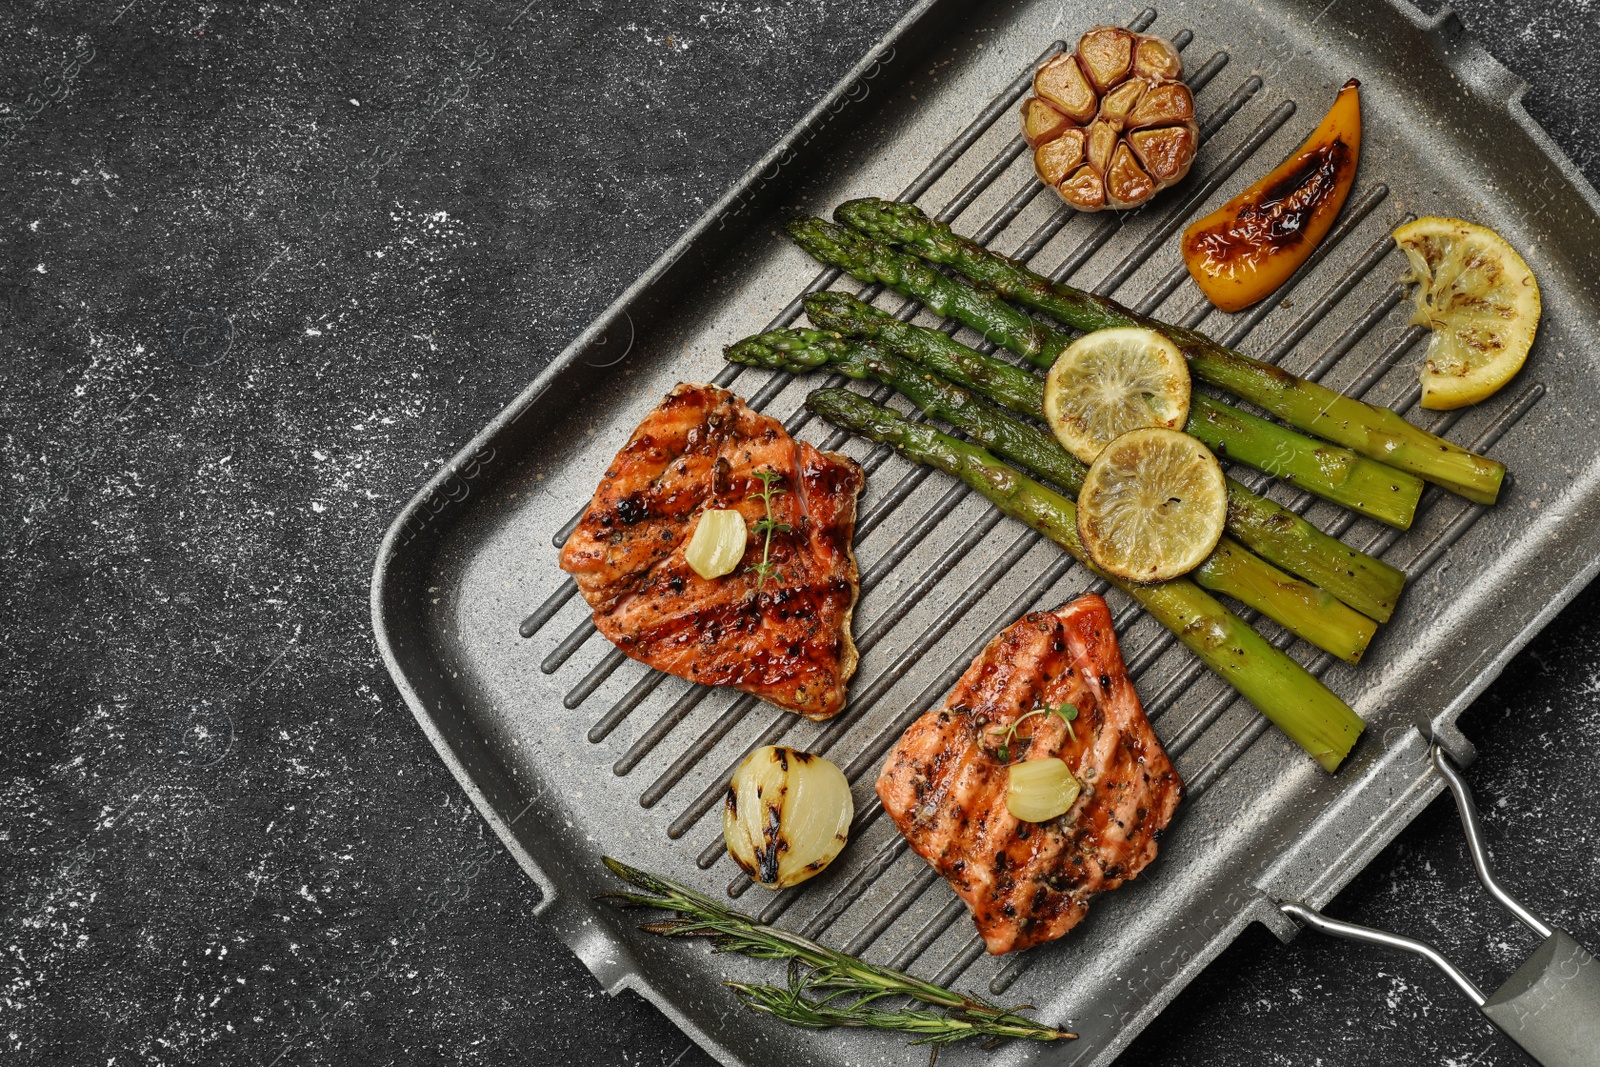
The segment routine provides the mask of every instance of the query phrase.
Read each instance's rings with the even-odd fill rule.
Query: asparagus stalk
[[[1229,478],[1229,505],[1228,528],[1238,540],[1268,560],[1328,592],[1357,611],[1381,623],[1389,622],[1407,578],[1405,572],[1379,559],[1348,546],[1289,509]]]
[[[1206,443],[1215,453],[1281,478],[1344,507],[1401,529],[1409,528],[1423,487],[1421,480],[1344,449],[1308,438],[1287,428],[1227,406],[1199,392],[1191,394],[1191,414],[1185,430]],[[806,312],[816,326],[844,334],[872,338],[962,385],[995,392],[994,400],[1012,409],[1037,418],[1041,414],[1044,383],[1036,374],[971,349],[941,332],[906,323],[844,293],[819,292],[805,297]],[[1030,324],[1022,328],[1043,335],[1053,332],[1007,306],[1006,311]],[[1057,354],[1060,349],[1050,342],[1044,346]],[[1037,353],[1044,349],[1019,345]]]
[[[1104,574],[1093,565],[1078,536],[1074,502],[997,460],[985,450],[909,420],[846,389],[823,389],[810,394],[806,406],[817,415],[873,441],[888,443],[904,456],[957,477],[990,500],[1007,515],[1022,521],[1063,547],[1089,569],[1119,586],[1206,664],[1330,772],[1337,769],[1366,725],[1348,706],[1297,663],[1278,650],[1198,586],[1184,578],[1146,585],[1128,583]]]
[[[1426,479],[1478,503],[1493,504],[1505,475],[1504,466],[1414,426],[1391,409],[1370,405],[1226,348],[1197,331],[1164,324],[1126,308],[1111,299],[1057,283],[954,232],[947,224],[929,218],[914,205],[871,198],[841,204],[834,215],[843,222],[868,236],[900,245],[931,261],[950,265],[980,284],[1082,331],[1136,324],[1162,332],[1182,348],[1196,377],[1256,404],[1294,426]]]
[[[618,907],[651,909],[671,913],[673,918],[645,925],[646,932],[673,937],[707,937],[719,951],[732,951],[757,958],[791,961],[790,987],[727,982],[750,1008],[803,1027],[853,1026],[902,1031],[918,1035],[914,1044],[942,1045],[972,1037],[1050,1041],[1076,1038],[1076,1034],[1055,1029],[1019,1014],[1024,1008],[1004,1008],[971,994],[963,994],[892,969],[874,965],[791,932],[765,924],[678,883],[606,857],[603,862],[614,875],[643,892],[616,892],[600,897]],[[943,1012],[885,1009],[874,1004],[882,998],[904,996],[938,1008]]]
[[[726,349],[728,360],[801,374],[826,365],[851,378],[874,378],[899,391],[926,413],[957,427],[982,445],[1076,495],[1087,469],[1049,434],[977,399],[974,393],[900,359],[869,342],[857,342],[820,330],[782,329],[749,338]],[[1257,555],[1335,596],[1349,607],[1381,622],[1388,620],[1404,584],[1405,573],[1379,560],[1350,548],[1291,511],[1229,478],[1228,532]],[[1355,620],[1347,619],[1337,625],[1354,628]],[[1326,609],[1336,616],[1341,614],[1336,607]],[[979,386],[977,396],[988,396]]]
[[[1317,442],[1280,425],[1224,404],[1209,395],[1194,391],[1185,431],[1206,443],[1219,456],[1270,473],[1327,499],[1334,499],[1316,488],[1322,483],[1337,486],[1339,504],[1402,530],[1410,528],[1424,486],[1421,480],[1343,448]]]
[[[1235,600],[1262,613],[1312,645],[1351,664],[1358,664],[1376,631],[1377,624],[1322,589],[1306,583],[1269,564],[1232,539],[1224,536],[1209,557],[1191,574],[1200,586]]]

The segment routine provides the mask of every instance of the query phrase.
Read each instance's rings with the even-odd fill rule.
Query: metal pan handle
[[[1472,980],[1430,944],[1408,937],[1333,919],[1300,902],[1286,901],[1277,904],[1282,912],[1323,933],[1409,952],[1432,962],[1495,1024],[1543,1067],[1600,1067],[1600,962],[1567,933],[1549,927],[1499,884],[1492,871],[1480,830],[1476,808],[1462,775],[1437,743],[1431,749],[1432,761],[1455,799],[1477,875],[1491,895],[1543,941],[1505,983],[1487,998]]]

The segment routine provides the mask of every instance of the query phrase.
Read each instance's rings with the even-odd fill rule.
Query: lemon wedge
[[[1163,335],[1141,327],[1119,327],[1086,333],[1062,351],[1047,375],[1043,407],[1046,421],[1064,448],[1085,463],[1091,463],[1109,441],[1131,430],[1149,427],[1180,429],[1187,421],[1190,403],[1190,380],[1186,361],[1177,346]]]
[[[1215,549],[1223,533],[1227,512],[1227,492],[1224,474],[1216,457],[1197,438],[1166,428],[1144,428],[1125,433],[1109,443],[1091,465],[1078,498],[1077,524],[1080,537],[1092,560],[1110,575],[1139,583],[1172,579],[1196,568]]]
[[[1453,218],[1425,217],[1399,227],[1392,236],[1412,264],[1407,281],[1416,283],[1414,323],[1430,327],[1432,334],[1421,375],[1423,409],[1450,410],[1482,401],[1500,389],[1522,367],[1533,342],[1541,312],[1541,300],[1537,282],[1525,261],[1500,235],[1485,227]]]

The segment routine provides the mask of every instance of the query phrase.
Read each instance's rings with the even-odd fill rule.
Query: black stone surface
[[[70,4],[24,0],[0,6],[0,331],[4,354],[4,715],[0,723],[0,1061],[31,1064],[709,1063],[643,1001],[606,998],[579,963],[529,915],[536,892],[460,797],[378,664],[368,625],[366,583],[380,532],[407,496],[811,105],[905,7],[817,0],[701,4],[356,2],[244,6],[149,0]],[[1285,948],[1257,930],[1226,952],[1135,1045],[1125,1063],[1516,1065],[1522,1057],[1423,965],[1311,936]],[[1539,913],[1599,946],[1600,595],[1591,589],[1550,627],[1462,721],[1484,754],[1469,773],[1509,880]],[[1437,803],[1334,902],[1333,914],[1425,935],[1490,984],[1518,961],[1530,941],[1475,888],[1450,808]],[[1558,143],[1600,182],[1600,11],[1591,3],[1465,0],[1466,23],[1535,88],[1527,103]]]

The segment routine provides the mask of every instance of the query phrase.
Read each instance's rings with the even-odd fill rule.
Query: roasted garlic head
[[[1034,151],[1035,169],[1040,179],[1080,211],[1136,208],[1187,174],[1198,148],[1199,135],[1192,92],[1182,80],[1182,61],[1175,47],[1164,39],[1102,25],[1084,33],[1074,52],[1059,53],[1044,62],[1035,73],[1032,95],[1022,103],[1023,136]]]

